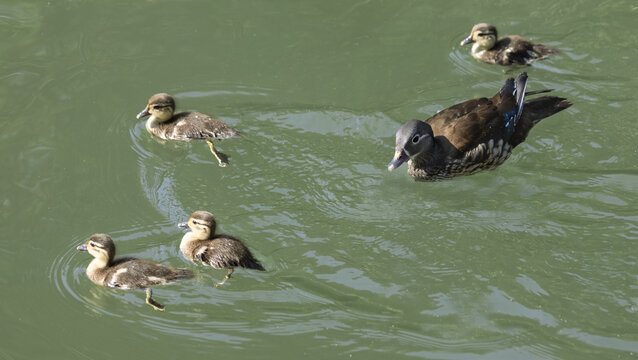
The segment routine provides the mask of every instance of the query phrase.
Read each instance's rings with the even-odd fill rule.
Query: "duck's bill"
[[[396,151],[394,157],[388,166],[388,171],[391,171],[400,166],[410,158],[407,155],[404,151]]]
[[[78,248],[75,249],[82,251],[87,251],[87,246],[86,244],[82,244],[76,247]]]
[[[469,44],[474,42],[473,38],[472,40],[472,35],[469,36],[462,41],[461,42],[460,44],[461,46]]]
[[[146,116],[150,115],[150,111],[149,113],[148,108],[144,108],[139,114],[137,114],[136,118],[139,119]]]
[[[177,226],[180,228],[184,228],[188,227],[188,222],[180,222],[182,223],[178,223]]]

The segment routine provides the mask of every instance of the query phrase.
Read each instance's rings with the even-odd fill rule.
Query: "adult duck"
[[[530,130],[541,120],[571,106],[570,102],[563,98],[551,96],[544,96],[525,101],[528,74],[522,73],[515,79],[509,78],[497,94],[490,98],[482,98],[465,101],[439,112],[425,121],[411,120],[404,124],[396,133],[395,155],[387,168],[391,171],[408,161],[408,174],[416,180],[429,180],[444,179],[462,175],[467,175],[499,166],[508,158],[515,147],[525,140]],[[530,95],[547,92],[552,90],[541,90],[526,93]]]

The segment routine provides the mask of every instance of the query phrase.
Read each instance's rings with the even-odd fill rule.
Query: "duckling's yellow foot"
[[[218,161],[220,167],[225,167],[228,163],[228,156],[220,151],[216,150],[211,140],[206,140],[207,144],[208,144],[211,151]]]
[[[233,274],[234,269],[233,268],[229,268],[231,269],[228,269],[228,273],[227,274],[221,282],[217,283],[216,283],[214,287],[216,288],[222,285],[229,279],[230,279],[232,272]]]
[[[152,290],[149,288],[147,288],[146,291],[146,303],[152,307],[154,308],[154,310],[160,311],[164,311],[164,309],[165,309],[163,305],[157,302],[153,299],[152,298]]]

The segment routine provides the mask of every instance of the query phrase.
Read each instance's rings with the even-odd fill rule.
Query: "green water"
[[[0,6],[1,199],[0,288],[0,359],[236,358],[243,359],[423,358],[428,359],[628,359],[638,354],[638,203],[637,126],[638,4],[634,1],[511,1],[487,2],[389,1],[274,1],[31,1],[5,1]],[[443,182],[414,183],[401,167],[390,173],[385,169],[393,154],[395,130],[408,119],[425,118],[459,101],[494,94],[506,78],[527,70],[530,90],[552,88],[575,104],[569,109],[541,122],[505,164],[496,170]],[[94,286],[83,273],[91,257],[74,249],[94,232],[110,233],[120,252],[198,271],[198,279],[155,289],[155,298],[166,305],[167,312],[156,312],[144,304],[142,291],[120,291]],[[162,143],[150,137],[135,116],[155,92],[174,93],[180,109],[194,109],[215,115],[244,133],[244,138],[224,141],[219,147],[232,158],[230,166],[220,169],[205,144]],[[182,258],[177,247],[183,233],[175,225],[199,208],[215,213],[221,231],[242,238],[269,270],[265,273],[238,269],[226,286],[212,289],[225,271],[200,268]],[[558,48],[561,54],[529,67],[510,70],[478,63],[459,44],[476,22],[493,22],[502,34],[518,34]]]

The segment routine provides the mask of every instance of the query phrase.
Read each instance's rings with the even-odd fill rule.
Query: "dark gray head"
[[[414,119],[407,122],[396,132],[396,145],[394,159],[388,164],[388,170],[391,171],[403,164],[407,160],[431,150],[434,143],[432,130],[430,125],[422,121]]]

